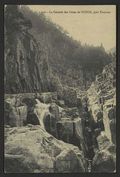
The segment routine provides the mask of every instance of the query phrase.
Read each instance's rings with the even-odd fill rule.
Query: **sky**
[[[111,48],[116,47],[116,6],[114,5],[76,5],[29,5],[29,7],[32,11],[44,13],[52,22],[57,24],[60,26],[69,33],[69,35],[73,37],[74,39],[79,41],[83,44],[87,43],[88,44],[96,46],[100,46],[101,44],[102,43],[106,51],[110,50]]]

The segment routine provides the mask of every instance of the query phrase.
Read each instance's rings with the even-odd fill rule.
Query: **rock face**
[[[106,66],[103,71],[102,74],[97,77],[95,82],[91,85],[90,89],[88,89],[88,96],[89,110],[90,110],[94,120],[97,124],[101,130],[101,131],[105,131],[106,135],[110,141],[112,141],[115,145],[116,141],[116,93],[115,84],[116,80],[115,75],[115,62],[112,62],[112,63]]]
[[[83,158],[82,152],[76,147],[72,145],[68,144],[56,139],[40,127],[42,126],[32,126],[30,127],[26,126],[28,127],[14,128],[6,128],[5,133],[6,140],[5,143],[5,170],[8,174],[9,172],[16,173],[46,173],[59,172],[63,173],[68,172],[66,173],[75,172],[84,172],[85,170],[85,162]]]
[[[27,106],[23,104],[23,105],[18,104],[17,99],[16,97],[12,98],[7,98],[5,101],[4,108],[5,110],[4,115],[5,113],[4,117],[5,125],[9,125],[13,127],[18,126],[24,126],[25,120],[26,122],[27,114]]]
[[[116,96],[115,81],[116,83],[115,76],[115,61],[113,61],[113,62],[105,67],[101,75],[97,76],[96,80],[91,86],[87,93],[88,101],[88,109],[91,114],[94,121],[94,129],[96,137],[98,147],[95,153],[93,160],[93,164],[92,171],[95,172],[106,172],[108,173],[115,172],[116,168]]]
[[[71,120],[72,119],[66,118],[62,118],[61,120],[57,122],[57,129],[58,135],[58,139],[60,139],[66,142],[73,144],[77,146],[83,151],[84,151],[83,145],[84,141],[82,126],[82,122],[80,118],[76,118]]]
[[[37,41],[34,38],[29,32],[29,30],[32,24],[29,20],[29,26],[28,24],[28,20],[24,17],[22,13],[20,13],[17,6],[16,7],[11,5],[12,6],[8,6],[5,10],[5,92],[8,93],[13,93],[34,92],[43,90],[45,91],[52,90],[51,80],[50,78],[51,76],[49,66],[47,60],[48,54],[44,51],[40,51],[39,48]],[[12,23],[13,23],[19,27],[13,29],[13,31],[9,31],[12,29]],[[11,21],[11,24],[9,24],[9,21]],[[14,10],[14,15],[13,13]]]

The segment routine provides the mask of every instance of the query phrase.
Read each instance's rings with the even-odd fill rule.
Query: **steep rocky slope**
[[[102,75],[101,73],[98,77],[97,75],[96,81],[92,84],[90,88],[87,92],[88,92],[88,102],[89,108],[91,111],[92,116],[96,123],[99,122],[101,125],[103,120],[104,127],[102,131],[105,131],[106,135],[109,139],[111,141],[114,143],[116,143],[116,121],[116,76],[115,72],[116,68],[115,61],[112,62],[103,69]]]
[[[52,75],[47,60],[48,55],[47,54],[44,50],[39,50],[39,47],[37,42],[33,36],[29,32],[30,29],[32,25],[30,21],[25,18],[24,17],[22,13],[20,13],[17,6],[11,6],[5,8],[5,92],[8,93],[13,93],[32,92],[36,92],[36,90],[42,91],[46,91],[51,90],[53,89],[52,80],[51,82]]]
[[[116,76],[115,72],[116,68],[115,61],[114,59],[113,62],[106,66],[103,70],[102,74],[96,77],[96,81],[91,85],[90,90],[89,88],[87,92],[88,102],[88,107],[94,123],[94,128],[95,134],[97,139],[98,149],[95,153],[95,155],[93,159],[93,169],[92,167],[93,172],[115,172],[116,170]]]

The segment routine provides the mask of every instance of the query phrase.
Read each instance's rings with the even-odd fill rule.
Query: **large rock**
[[[96,156],[94,157],[93,166],[92,172],[105,173],[105,172],[109,173],[113,173],[115,170],[115,163],[113,157],[108,151],[104,150],[103,150],[99,152],[98,152]]]
[[[65,150],[61,152],[57,157],[55,163],[55,172],[60,173],[70,173],[70,172],[72,173],[83,172],[84,166],[82,160],[83,159],[80,159],[78,155],[72,150]]]
[[[57,100],[57,93],[55,92],[47,92],[43,93],[38,93],[36,94],[38,99],[42,102],[44,103],[48,103],[46,104],[51,103],[52,103],[52,102]]]
[[[116,168],[116,149],[115,145],[111,143],[109,139],[108,139],[104,133],[103,133],[97,138],[99,150],[97,151],[96,152],[96,153],[93,159],[93,166],[92,171],[95,172],[106,172],[108,173],[115,172]]]
[[[70,143],[70,140],[73,135],[73,121],[72,121],[69,119],[67,118],[66,118],[62,119],[62,120],[57,122],[57,130],[58,138],[65,141],[66,142]]]
[[[5,130],[5,138],[6,136],[5,145],[5,169],[6,173],[42,173],[61,172],[61,173],[68,172],[68,173],[75,172],[85,172],[85,162],[83,158],[82,152],[76,147],[72,145],[68,144],[56,139],[39,126],[25,126],[27,127],[7,128]],[[68,163],[67,165],[69,159],[70,166]],[[65,167],[64,165],[65,162]]]
[[[4,103],[5,107],[4,105],[5,112],[4,115],[5,113],[4,117],[5,123],[7,125],[13,126],[11,127],[18,126],[23,126],[26,120],[27,116],[27,107],[26,105],[16,106],[18,104],[15,104],[14,99],[8,99],[10,100],[5,100],[5,105]]]
[[[58,138],[66,142],[73,144],[77,146],[84,152],[84,142],[83,131],[82,122],[80,118],[76,118],[72,120],[71,120],[68,118],[62,118],[61,121],[58,121],[57,126],[57,130]]]

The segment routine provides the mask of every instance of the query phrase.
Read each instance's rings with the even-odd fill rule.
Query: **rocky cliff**
[[[116,170],[116,75],[115,73],[116,67],[114,55],[113,59],[114,58],[113,62],[106,66],[103,70],[102,74],[101,74],[96,77],[96,81],[91,85],[90,90],[89,88],[87,92],[88,102],[88,108],[92,118],[94,125],[94,132],[97,139],[98,150],[95,153],[95,155],[93,159],[93,172],[101,172],[99,171],[106,172],[115,172]]]
[[[116,71],[115,59],[113,62],[106,66],[105,67],[103,70],[102,74],[101,74],[96,77],[96,81],[91,85],[90,89],[87,90],[88,96],[89,108],[91,111],[92,116],[96,123],[99,122],[101,125],[103,120],[104,127],[102,131],[105,131],[106,135],[109,139],[111,141],[114,143],[116,143],[116,103],[116,78],[115,69]]]
[[[30,29],[32,25],[30,21],[25,18],[24,17],[22,13],[20,13],[17,6],[16,7],[11,5],[11,6],[5,8],[5,92],[8,93],[17,93],[28,92],[45,91],[52,90],[53,88],[51,80],[51,73],[47,60],[48,55],[45,50],[40,50],[37,42],[33,36],[29,32]],[[14,29],[13,27],[14,24]]]

